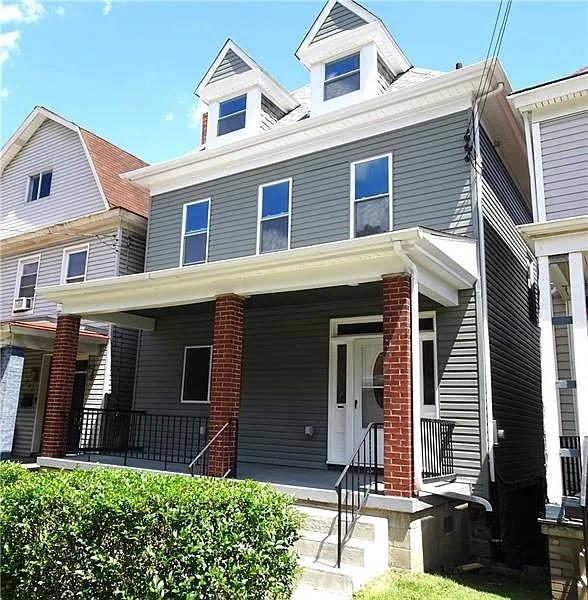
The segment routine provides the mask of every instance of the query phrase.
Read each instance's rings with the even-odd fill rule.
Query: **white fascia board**
[[[301,54],[310,46],[314,38],[337,2],[355,14],[368,23],[378,20],[376,16],[362,6],[352,0],[329,0],[318,15],[296,51],[295,56],[299,59]]]
[[[396,43],[387,30],[380,21],[376,20],[370,23],[348,31],[342,32],[318,42],[299,52],[299,57],[304,66],[310,69],[314,64],[330,61],[349,53],[369,43],[375,43],[382,58],[395,75],[402,73],[411,67],[411,63]]]
[[[436,299],[444,304],[455,305],[457,289],[471,287],[471,276],[461,279],[451,258],[441,255],[429,258],[430,245],[418,227],[399,231],[268,254],[256,255],[198,265],[89,281],[84,283],[41,287],[38,292],[48,299],[62,304],[62,313],[93,317],[99,320],[112,320],[112,313],[128,312],[145,309],[210,301],[220,295],[232,293],[243,296],[364,283],[378,280],[385,274],[405,272],[404,262],[394,247],[398,242],[409,257],[418,261],[425,269],[427,289],[435,290]]]
[[[200,92],[199,97],[207,104],[220,101],[234,97],[253,87],[258,86],[262,89],[263,93],[279,107],[287,113],[297,107],[299,103],[294,97],[275,81],[259,68],[256,68],[251,70],[225,78],[209,85]]]
[[[63,126],[78,133],[79,129],[75,124],[52,112],[41,106],[36,106],[26,118],[13,135],[9,138],[0,151],[0,172],[3,171],[26,143],[43,123],[46,119],[50,119]]]
[[[476,91],[485,63],[480,63],[453,71],[391,93],[381,95],[357,104],[267,131],[247,139],[217,148],[193,152],[175,159],[129,172],[121,175],[126,179],[148,188],[155,194],[269,164],[375,135],[471,108],[472,94]]]
[[[567,100],[576,96],[586,94],[588,90],[588,73],[551,83],[547,83],[541,86],[524,91],[512,93],[508,98],[512,105],[520,111],[529,111],[555,101]]]
[[[588,251],[588,230],[578,233],[563,234],[558,236],[544,237],[535,240],[533,244],[534,253],[537,257],[571,253],[576,252],[584,252]]]
[[[547,237],[579,232],[588,232],[588,214],[586,215],[550,220],[538,223],[530,223],[517,226],[519,231],[526,240],[533,240],[542,237]]]

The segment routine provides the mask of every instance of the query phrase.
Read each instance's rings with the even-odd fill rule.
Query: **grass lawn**
[[[532,600],[549,600],[550,596],[547,581],[495,573],[483,570],[476,572],[445,574],[441,575],[425,574],[412,575],[392,571],[370,583],[355,596],[356,600]]]

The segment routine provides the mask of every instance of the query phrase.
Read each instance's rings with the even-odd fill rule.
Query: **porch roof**
[[[112,277],[79,283],[41,287],[39,291],[46,299],[62,304],[62,312],[141,329],[154,329],[155,320],[135,313],[147,309],[199,303],[213,300],[220,295],[235,294],[246,296],[345,285],[354,285],[380,280],[382,276],[409,272],[412,264],[416,267],[419,291],[445,306],[458,305],[457,290],[471,288],[478,276],[475,240],[421,228],[412,228],[365,237],[294,249],[282,252],[244,257],[119,277]]]
[[[13,345],[31,349],[51,351],[56,330],[56,322],[46,319],[27,321],[19,321],[15,320],[0,322],[0,346]],[[80,329],[79,347],[81,352],[90,352],[95,351],[97,347],[107,344],[109,338],[107,334],[87,329],[83,325]]]

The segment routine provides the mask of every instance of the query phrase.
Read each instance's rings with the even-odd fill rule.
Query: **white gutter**
[[[493,414],[489,338],[487,297],[486,282],[484,229],[482,194],[482,159],[480,147],[480,122],[479,107],[482,100],[486,102],[488,98],[497,94],[503,90],[504,82],[499,82],[493,90],[474,98],[473,109],[474,123],[474,147],[475,151],[473,167],[475,174],[477,224],[478,234],[478,269],[480,276],[476,288],[476,306],[477,320],[480,325],[480,340],[478,354],[481,367],[480,374],[480,386],[486,412],[486,424],[485,424],[490,476],[491,481],[495,481],[494,444],[494,419]]]

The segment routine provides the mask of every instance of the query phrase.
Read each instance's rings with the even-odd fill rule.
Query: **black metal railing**
[[[378,432],[383,430],[383,423],[370,423],[350,460],[344,468],[335,485],[338,505],[337,532],[338,545],[337,552],[337,567],[341,567],[341,560],[343,545],[350,536],[371,492],[378,494],[382,491],[378,480],[379,474],[379,460],[382,461],[383,457],[378,458]]]
[[[576,496],[580,493],[582,471],[580,436],[560,436],[560,455],[562,476],[563,496]]]
[[[421,418],[421,425],[422,469],[422,477],[424,481],[451,480],[456,478],[454,463],[453,440],[454,422],[439,419]]]
[[[202,474],[224,478],[230,477],[235,478],[237,474],[238,418],[232,418],[223,424],[219,429],[191,461],[188,468],[192,476],[196,474]]]
[[[582,442],[582,448],[581,467],[583,464],[583,470],[581,474],[580,506],[582,513],[582,518],[583,532],[585,569],[584,573],[588,574],[588,436],[584,436]]]
[[[166,470],[168,466],[189,464],[192,459],[205,445],[207,437],[207,417],[198,417],[182,415],[153,414],[141,411],[129,410],[94,409],[87,408],[72,413],[69,425],[67,452],[85,456],[89,462],[96,455],[119,457],[124,465],[134,462],[138,466],[144,466],[145,461],[158,464],[152,466]]]

